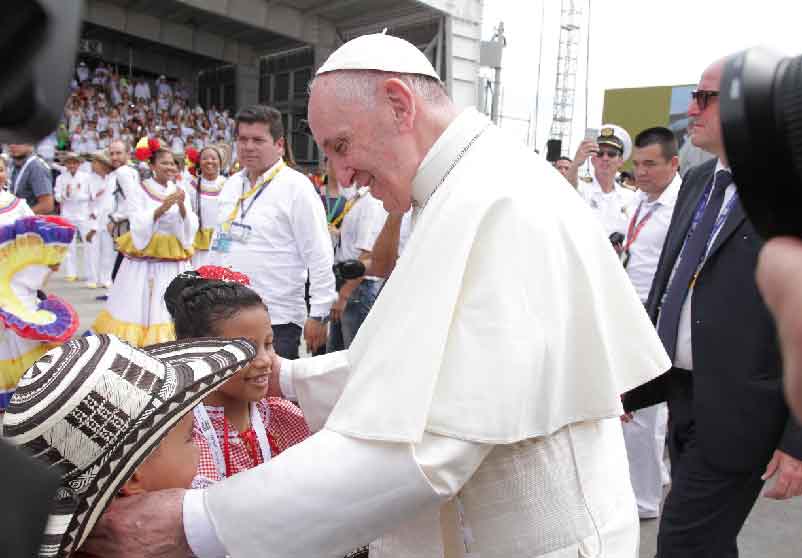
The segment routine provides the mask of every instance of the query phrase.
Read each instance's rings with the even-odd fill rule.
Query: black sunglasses
[[[596,157],[601,158],[606,155],[608,158],[612,159],[617,157],[621,154],[620,151],[613,149],[599,149],[596,153]]]
[[[719,91],[701,90],[695,90],[691,92],[692,99],[697,103],[700,110],[705,110],[709,104],[712,99],[719,96]]]

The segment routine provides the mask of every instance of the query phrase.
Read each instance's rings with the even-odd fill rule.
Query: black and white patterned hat
[[[7,441],[22,448],[36,459],[59,472],[62,480],[45,533],[39,557],[67,557],[78,549],[89,534],[108,504],[141,463],[158,445],[163,436],[203,398],[231,376],[255,356],[255,348],[248,340],[194,339],[161,344],[142,349],[134,348],[111,335],[76,338],[46,353],[23,376],[5,414],[3,432]]]

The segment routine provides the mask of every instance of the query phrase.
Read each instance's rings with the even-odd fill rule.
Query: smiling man
[[[283,159],[286,138],[280,112],[274,108],[256,105],[241,110],[236,116],[237,150],[239,160],[244,169],[227,180],[220,195],[218,219],[219,226],[212,244],[211,262],[246,273],[251,279],[251,286],[262,298],[270,309],[275,337],[274,344],[277,353],[286,358],[298,358],[301,331],[311,352],[325,345],[329,313],[336,296],[334,276],[332,272],[333,252],[323,208],[313,186],[307,177],[287,165]],[[308,317],[304,298],[307,273],[309,277],[311,310]]]
[[[104,524],[127,548],[107,546],[98,538],[86,548],[99,556],[180,556],[191,547],[197,557],[335,557],[380,537],[371,547],[371,558],[444,556],[444,547],[488,558],[596,555],[630,558],[638,552],[638,525],[619,420],[621,392],[660,374],[669,364],[658,339],[607,240],[586,205],[540,157],[508,137],[472,108],[460,112],[448,97],[429,60],[413,44],[387,35],[366,35],[341,46],[318,71],[310,91],[309,124],[343,182],[368,186],[388,211],[398,214],[414,206],[414,229],[393,272],[348,351],[282,363],[279,383],[284,395],[296,394],[314,435],[263,465],[233,477],[205,491],[176,492],[114,503]],[[529,181],[520,181],[519,166],[531,169]],[[455,497],[462,507],[462,523],[456,521]]]

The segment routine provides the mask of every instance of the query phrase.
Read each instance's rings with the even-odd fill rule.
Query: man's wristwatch
[[[309,316],[309,319],[316,321],[322,324],[325,324],[329,322],[329,316],[327,315],[325,316]]]

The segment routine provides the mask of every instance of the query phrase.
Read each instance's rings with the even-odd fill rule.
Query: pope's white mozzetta
[[[437,139],[419,167],[412,186],[415,226],[398,264],[349,350],[281,365],[282,391],[296,396],[315,434],[264,465],[240,474],[202,492],[191,491],[184,501],[184,525],[189,542],[197,556],[335,557],[372,540],[371,558],[474,556],[490,558],[594,556],[631,557],[638,552],[638,524],[619,419],[620,394],[663,373],[671,366],[657,335],[602,230],[586,205],[544,161],[510,139],[470,108],[458,116]],[[412,45],[373,39],[388,62],[411,54]],[[522,163],[533,171],[525,184],[515,170]]]

